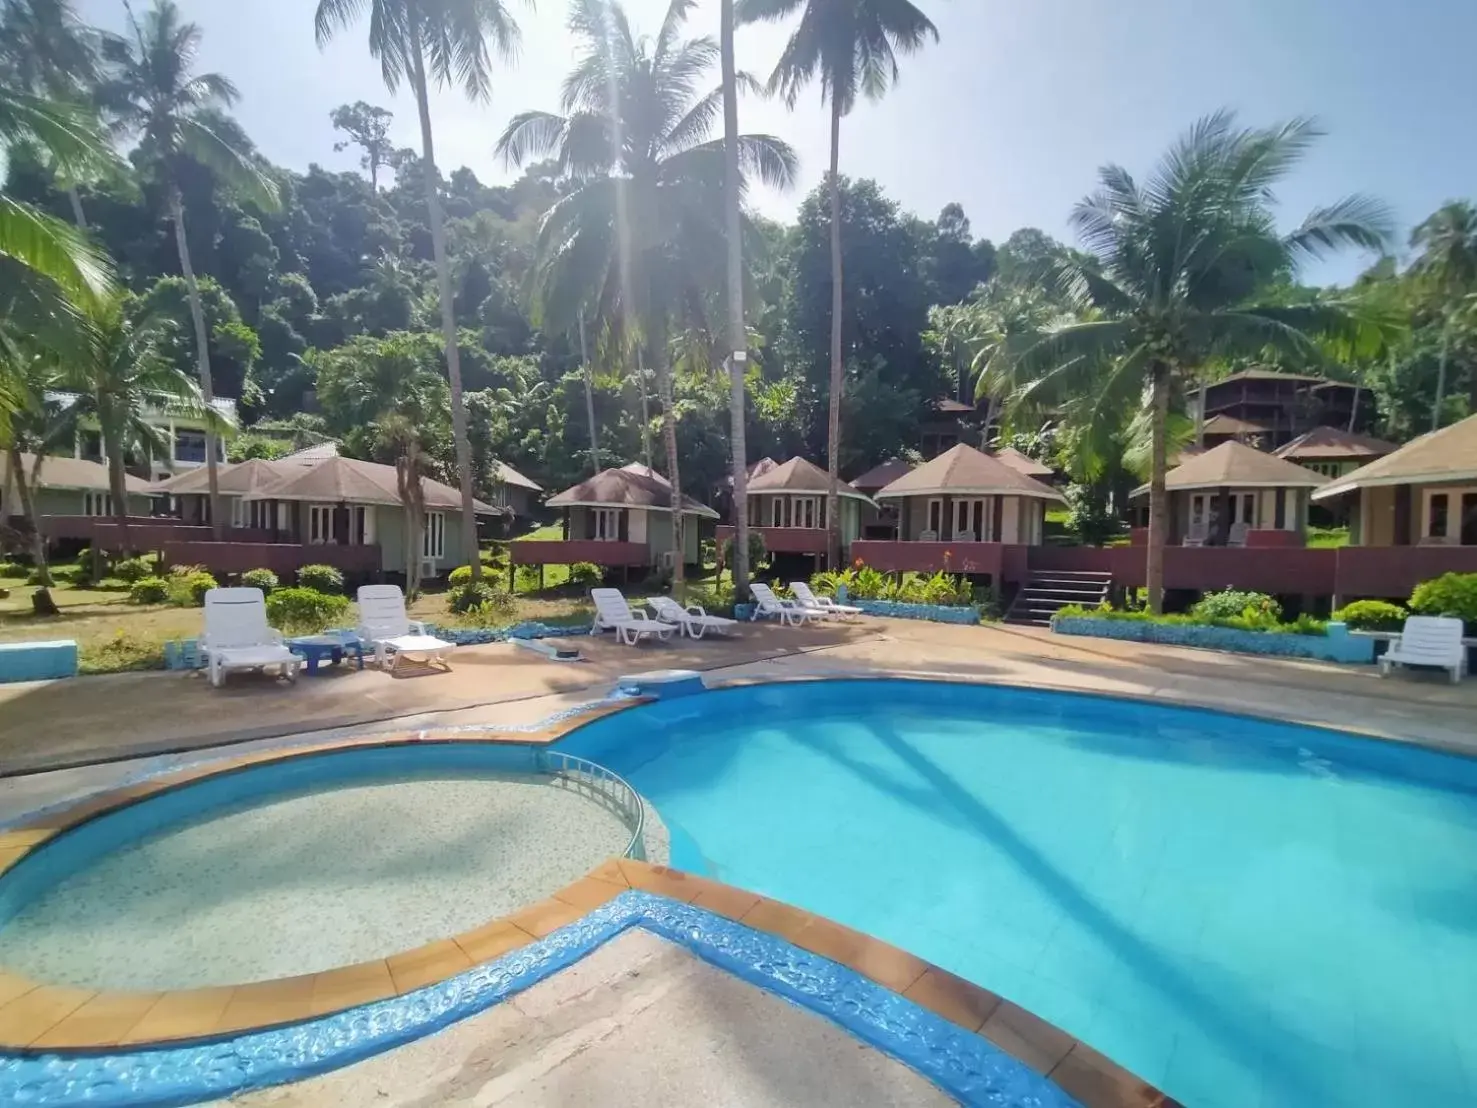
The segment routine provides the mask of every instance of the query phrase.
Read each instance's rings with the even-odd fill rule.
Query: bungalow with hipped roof
[[[38,460],[35,455],[24,453],[20,455],[21,468],[31,494],[33,511],[38,520],[47,516],[87,517],[111,520],[115,516],[108,468],[103,464],[66,456],[43,456]],[[0,451],[0,522],[19,528],[24,515],[17,479],[11,471],[8,454]],[[132,474],[126,474],[127,515],[137,517],[148,516],[151,506],[150,485]],[[48,533],[51,540],[68,537]]]
[[[992,451],[992,456],[1024,475],[1048,483],[1056,477],[1056,471],[1046,465],[1011,447],[1005,447]]]
[[[877,503],[874,498],[873,506],[863,506],[861,510],[861,538],[880,540],[895,539],[897,535],[898,507],[896,503]],[[906,460],[894,458],[875,466],[851,481],[851,486],[866,496],[875,498],[880,490],[911,471],[914,465]]]
[[[1417,439],[1324,485],[1313,496],[1319,503],[1344,501],[1350,504],[1350,542],[1355,545],[1378,547],[1423,545],[1477,547],[1477,414]]]
[[[564,512],[564,535],[561,541],[520,540],[510,544],[512,565],[572,564],[584,561],[605,567],[653,567],[670,566],[673,550],[671,518],[672,486],[665,477],[643,467],[610,468],[547,499],[546,506]],[[683,558],[688,565],[699,562],[700,548],[697,520],[718,518],[716,511],[684,495],[681,502],[685,518]]]
[[[1306,432],[1273,452],[1277,457],[1296,463],[1332,479],[1337,479],[1371,462],[1394,452],[1399,448],[1393,443],[1334,427],[1323,425]]]
[[[854,557],[875,568],[893,571],[947,571],[991,576],[996,581],[1004,569],[1007,549],[1038,546],[1042,541],[1046,505],[1063,500],[1057,490],[966,444],[959,444],[897,479],[876,493],[878,502],[898,505],[898,534],[896,542],[860,540],[851,547]]]
[[[1186,459],[1165,475],[1169,499],[1169,545],[1302,546],[1305,540],[1310,493],[1327,482],[1325,476],[1233,440]],[[1147,503],[1149,485],[1135,489],[1130,498]]]
[[[822,560],[828,551],[827,503],[831,482],[829,473],[804,458],[797,457],[775,465],[750,479],[747,488],[747,520],[749,527],[764,536],[767,550],[773,554],[806,554]],[[840,484],[840,536],[843,555],[861,532],[862,512],[868,508],[875,508],[874,502],[849,483]],[[720,545],[734,534],[732,525],[717,529]]]

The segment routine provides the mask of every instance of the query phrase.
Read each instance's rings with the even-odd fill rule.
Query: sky
[[[931,219],[950,201],[962,203],[977,235],[1001,242],[1016,228],[1032,225],[1071,243],[1068,217],[1073,204],[1093,188],[1097,167],[1114,162],[1143,177],[1171,142],[1198,118],[1222,107],[1236,110],[1244,124],[1261,126],[1302,115],[1316,117],[1328,133],[1278,193],[1282,221],[1292,227],[1310,209],[1356,192],[1378,197],[1392,207],[1402,250],[1411,227],[1449,198],[1477,197],[1477,4],[1469,0],[1237,0],[914,0],[939,28],[940,42],[902,61],[901,80],[881,102],[862,102],[842,125],[841,172],[876,179],[905,209]],[[243,94],[235,114],[269,160],[302,171],[312,162],[340,170],[358,166],[354,150],[336,153],[329,113],[337,105],[362,99],[394,110],[396,144],[420,148],[414,103],[406,91],[390,95],[367,48],[367,19],[318,50],[313,35],[314,0],[177,0],[205,34],[199,66],[231,76]],[[527,109],[557,110],[558,87],[576,52],[562,0],[506,0],[523,29],[519,58],[498,68],[490,104],[473,104],[449,90],[432,97],[438,160],[444,173],[466,164],[487,184],[505,183],[518,174],[498,161],[493,147],[511,115]],[[752,202],[764,214],[785,220],[822,177],[828,159],[829,119],[817,89],[804,93],[792,112],[780,100],[744,99],[740,128],[777,135],[792,143],[802,159],[800,183],[789,193],[756,191]],[[741,28],[737,42],[738,66],[767,79],[789,33],[784,25]],[[1321,284],[1351,279],[1372,259],[1343,255],[1307,268],[1304,278]],[[79,0],[78,11],[90,22],[120,28],[123,0]],[[636,29],[656,33],[667,0],[625,0]],[[688,21],[692,34],[717,34],[718,0],[700,0]]]

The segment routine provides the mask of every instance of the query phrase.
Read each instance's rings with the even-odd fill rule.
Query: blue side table
[[[350,653],[356,658],[359,671],[364,669],[363,642],[352,632],[328,632],[317,635],[299,637],[287,640],[286,644],[293,653],[301,655],[305,659],[307,675],[315,675],[322,661],[329,660],[332,665],[339,665]]]

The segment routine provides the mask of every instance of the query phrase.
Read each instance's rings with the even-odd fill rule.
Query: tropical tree
[[[730,434],[732,502],[736,533],[732,569],[736,598],[742,600],[748,588],[749,558],[747,495],[747,453],[745,401],[747,361],[747,332],[744,313],[742,233],[742,184],[739,153],[738,106],[739,83],[734,44],[736,17],[734,0],[720,0],[720,62],[723,94],[725,173],[725,230],[727,242],[728,368],[730,383]]]
[[[1435,296],[1442,318],[1442,336],[1439,368],[1432,420],[1432,430],[1439,429],[1446,390],[1453,329],[1461,320],[1460,309],[1466,297],[1477,288],[1477,208],[1469,201],[1448,202],[1416,227],[1411,236],[1411,245],[1421,250],[1412,267],[1412,275]],[[1473,373],[1470,389],[1471,410],[1477,413],[1477,373]]]
[[[803,9],[803,14],[770,79],[770,89],[782,92],[792,108],[802,88],[817,78],[832,114],[829,176],[832,289],[828,457],[831,482],[827,500],[830,563],[834,569],[840,558],[840,520],[839,515],[841,410],[844,367],[842,323],[843,295],[839,154],[842,119],[851,112],[861,94],[878,100],[899,77],[897,55],[915,52],[939,34],[931,21],[909,0],[738,0],[737,15],[740,22],[783,19]]]
[[[57,365],[53,354],[31,344],[6,342],[6,357],[0,377],[0,401],[5,402],[0,428],[0,449],[5,453],[7,474],[16,491],[30,544],[35,578],[40,587],[31,599],[36,615],[55,615],[59,613],[48,591],[54,583],[49,570],[46,539],[40,528],[35,491],[47,454],[64,440],[69,422],[60,407],[46,398],[57,379]]]
[[[80,22],[70,0],[3,0],[0,4],[0,81],[9,87],[80,109],[89,104],[101,73],[99,51],[101,34]],[[87,221],[74,175],[62,174],[76,226],[86,231]]]
[[[394,147],[387,134],[394,115],[388,110],[371,105],[362,100],[350,105],[342,105],[334,109],[330,118],[335,129],[343,132],[349,137],[334,144],[334,151],[341,152],[351,145],[357,145],[363,152],[361,163],[369,175],[372,190],[378,193],[378,173],[385,166]]]
[[[67,410],[74,427],[95,422],[99,431],[108,472],[113,514],[119,529],[120,549],[126,554],[132,551],[128,530],[127,465],[128,457],[168,457],[173,444],[156,422],[160,411],[202,422],[217,436],[229,428],[218,412],[204,403],[199,385],[172,362],[163,345],[166,327],[163,320],[146,315],[135,319],[133,297],[119,293],[95,302],[88,314],[88,340],[82,356],[67,360],[59,377],[61,385],[78,393],[78,400]],[[94,555],[102,553],[95,543]]]
[[[499,141],[498,152],[513,166],[551,154],[573,188],[547,211],[540,227],[533,281],[534,308],[546,329],[567,330],[583,312],[599,319],[608,333],[632,337],[638,349],[638,372],[649,365],[655,372],[660,399],[672,512],[674,587],[682,587],[683,522],[669,340],[674,330],[707,316],[709,292],[724,279],[718,259],[725,257],[725,141],[710,139],[722,111],[723,89],[703,90],[719,50],[710,37],[681,38],[692,0],[671,0],[657,37],[636,36],[621,5],[605,0],[575,0],[568,27],[586,46],[563,88],[563,115],[534,111],[515,116]],[[740,135],[736,140],[740,170],[783,188],[793,182],[796,160],[791,148],[769,135]]]
[[[102,102],[122,133],[139,136],[139,156],[165,187],[181,271],[188,289],[195,338],[200,389],[206,406],[212,405],[214,394],[207,326],[198,283],[189,250],[180,181],[183,164],[189,160],[205,167],[224,185],[264,210],[277,208],[278,189],[245,152],[221,133],[217,112],[239,99],[235,85],[221,74],[194,72],[202,34],[197,24],[182,21],[174,0],[157,0],[140,21],[128,8],[129,38],[117,44],[115,72],[102,89]],[[216,433],[208,427],[206,461],[213,533],[220,538],[225,523],[220,506]]]
[[[1118,165],[1100,170],[1100,189],[1077,204],[1071,219],[1090,255],[1065,257],[1056,263],[1054,278],[1058,293],[1078,318],[1048,325],[1022,341],[1013,361],[1012,406],[1084,404],[1118,422],[1124,410],[1146,410],[1151,448],[1147,582],[1151,608],[1162,609],[1163,553],[1167,533],[1166,458],[1171,411],[1209,363],[1269,355],[1287,362],[1316,363],[1323,359],[1323,340],[1335,338],[1350,351],[1378,346],[1386,334],[1357,298],[1312,298],[1293,302],[1277,293],[1303,260],[1345,246],[1377,250],[1389,243],[1390,219],[1384,205],[1355,195],[1313,212],[1292,233],[1279,233],[1270,207],[1273,187],[1293,168],[1321,132],[1305,119],[1265,129],[1239,129],[1231,112],[1205,117],[1181,138],[1142,186]]]
[[[315,32],[320,47],[368,11],[370,18],[369,50],[381,65],[383,80],[391,93],[407,80],[416,99],[422,142],[422,163],[433,252],[437,273],[444,342],[449,379],[458,474],[463,507],[463,534],[466,556],[474,580],[480,579],[481,570],[474,504],[473,473],[458,349],[451,271],[448,259],[429,105],[430,80],[443,87],[460,87],[473,102],[487,102],[491,85],[491,49],[504,59],[512,59],[519,40],[519,28],[501,0],[318,0]]]

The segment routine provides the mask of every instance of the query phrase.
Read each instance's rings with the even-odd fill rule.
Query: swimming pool
[[[1477,762],[1410,747],[1216,713],[1068,694],[924,682],[834,681],[737,688],[646,706],[591,723],[563,740],[558,748],[610,765],[656,806],[672,835],[672,864],[788,901],[892,942],[1024,1005],[1194,1108],[1473,1103],[1477,1095],[1477,898]]]

